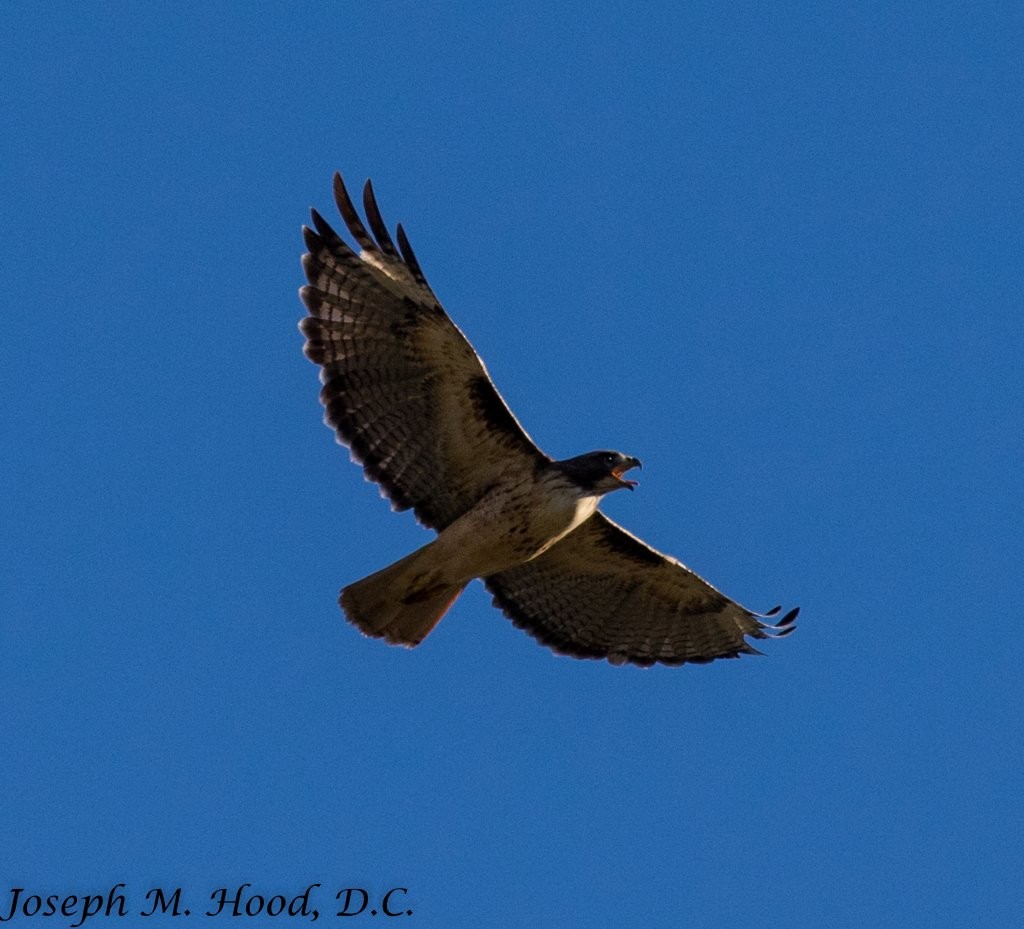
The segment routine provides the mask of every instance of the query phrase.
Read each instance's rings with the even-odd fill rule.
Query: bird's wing
[[[369,232],[360,219],[338,174],[333,185],[337,207],[360,251],[352,250],[314,209],[311,214],[315,229],[303,228],[307,249],[302,261],[309,283],[300,293],[310,315],[300,322],[307,358],[320,365],[325,419],[371,480],[378,482],[397,510],[413,508],[420,522],[439,531],[467,510],[511,468],[531,469],[551,459],[540,451],[515,418],[492,383],[481,359],[441,306],[426,281],[400,224],[397,228],[397,249],[383,222],[369,181],[363,199]]]
[[[515,624],[557,652],[581,658],[605,658],[615,664],[632,663],[637,665],[699,663],[757,652],[744,638],[782,637],[793,630],[797,609],[792,610],[774,626],[762,621],[779,613],[778,608],[765,615],[754,614],[725,596],[673,558],[658,553],[599,512],[537,558],[509,570],[484,578],[495,603]]]

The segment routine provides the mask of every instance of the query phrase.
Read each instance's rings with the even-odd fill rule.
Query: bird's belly
[[[525,562],[541,554],[592,515],[596,509],[598,500],[594,497],[568,499],[563,497],[532,493],[521,495],[496,494],[485,498],[475,507],[441,532],[434,544],[447,567],[446,573],[455,581],[494,574]]]

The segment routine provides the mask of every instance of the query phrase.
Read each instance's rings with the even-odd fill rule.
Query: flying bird
[[[641,465],[639,459],[610,449],[556,461],[540,450],[516,419],[491,380],[482,361],[431,290],[400,223],[394,241],[384,224],[369,180],[362,195],[368,231],[353,204],[340,175],[334,175],[334,194],[338,210],[359,250],[352,249],[314,209],[311,228],[302,227],[308,252],[301,259],[309,283],[299,291],[309,314],[300,324],[306,356],[320,367],[325,422],[397,510],[412,509],[420,523],[438,532],[434,540],[388,567],[342,589],[339,602],[347,618],[365,634],[411,648],[425,638],[473,578],[481,578],[498,606],[516,625],[559,654],[640,665],[697,663],[759,653],[746,638],[782,637],[793,631],[798,607],[771,625],[781,608],[757,615],[728,598],[678,561],[651,548],[597,510],[603,495],[636,486],[627,473]]]

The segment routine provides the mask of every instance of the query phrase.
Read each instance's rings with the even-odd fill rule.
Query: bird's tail
[[[432,568],[431,545],[427,545],[386,568],[345,587],[341,592],[339,602],[347,618],[366,635],[383,638],[390,643],[414,648],[429,634],[465,588],[468,581],[453,583],[444,580],[440,572]]]

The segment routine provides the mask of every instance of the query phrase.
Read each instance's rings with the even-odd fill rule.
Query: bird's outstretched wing
[[[315,229],[303,228],[307,249],[302,261],[309,284],[300,291],[310,315],[300,322],[307,358],[320,365],[325,419],[370,479],[379,483],[398,511],[412,507],[421,523],[440,531],[476,503],[490,486],[517,466],[531,469],[548,460],[519,424],[492,383],[478,354],[444,311],[426,281],[401,225],[397,226],[397,249],[383,222],[369,180],[364,189],[364,208],[370,231],[363,225],[339,174],[334,175],[334,191],[337,207],[360,251],[356,254],[315,210],[311,212]]]
[[[557,652],[581,658],[605,658],[614,664],[631,663],[639,665],[698,663],[757,652],[744,638],[782,637],[792,631],[797,609],[791,610],[775,626],[762,621],[779,613],[778,608],[765,615],[755,614],[735,603],[677,561],[654,550],[603,515],[599,512],[534,560],[484,579],[495,603],[518,626]]]

